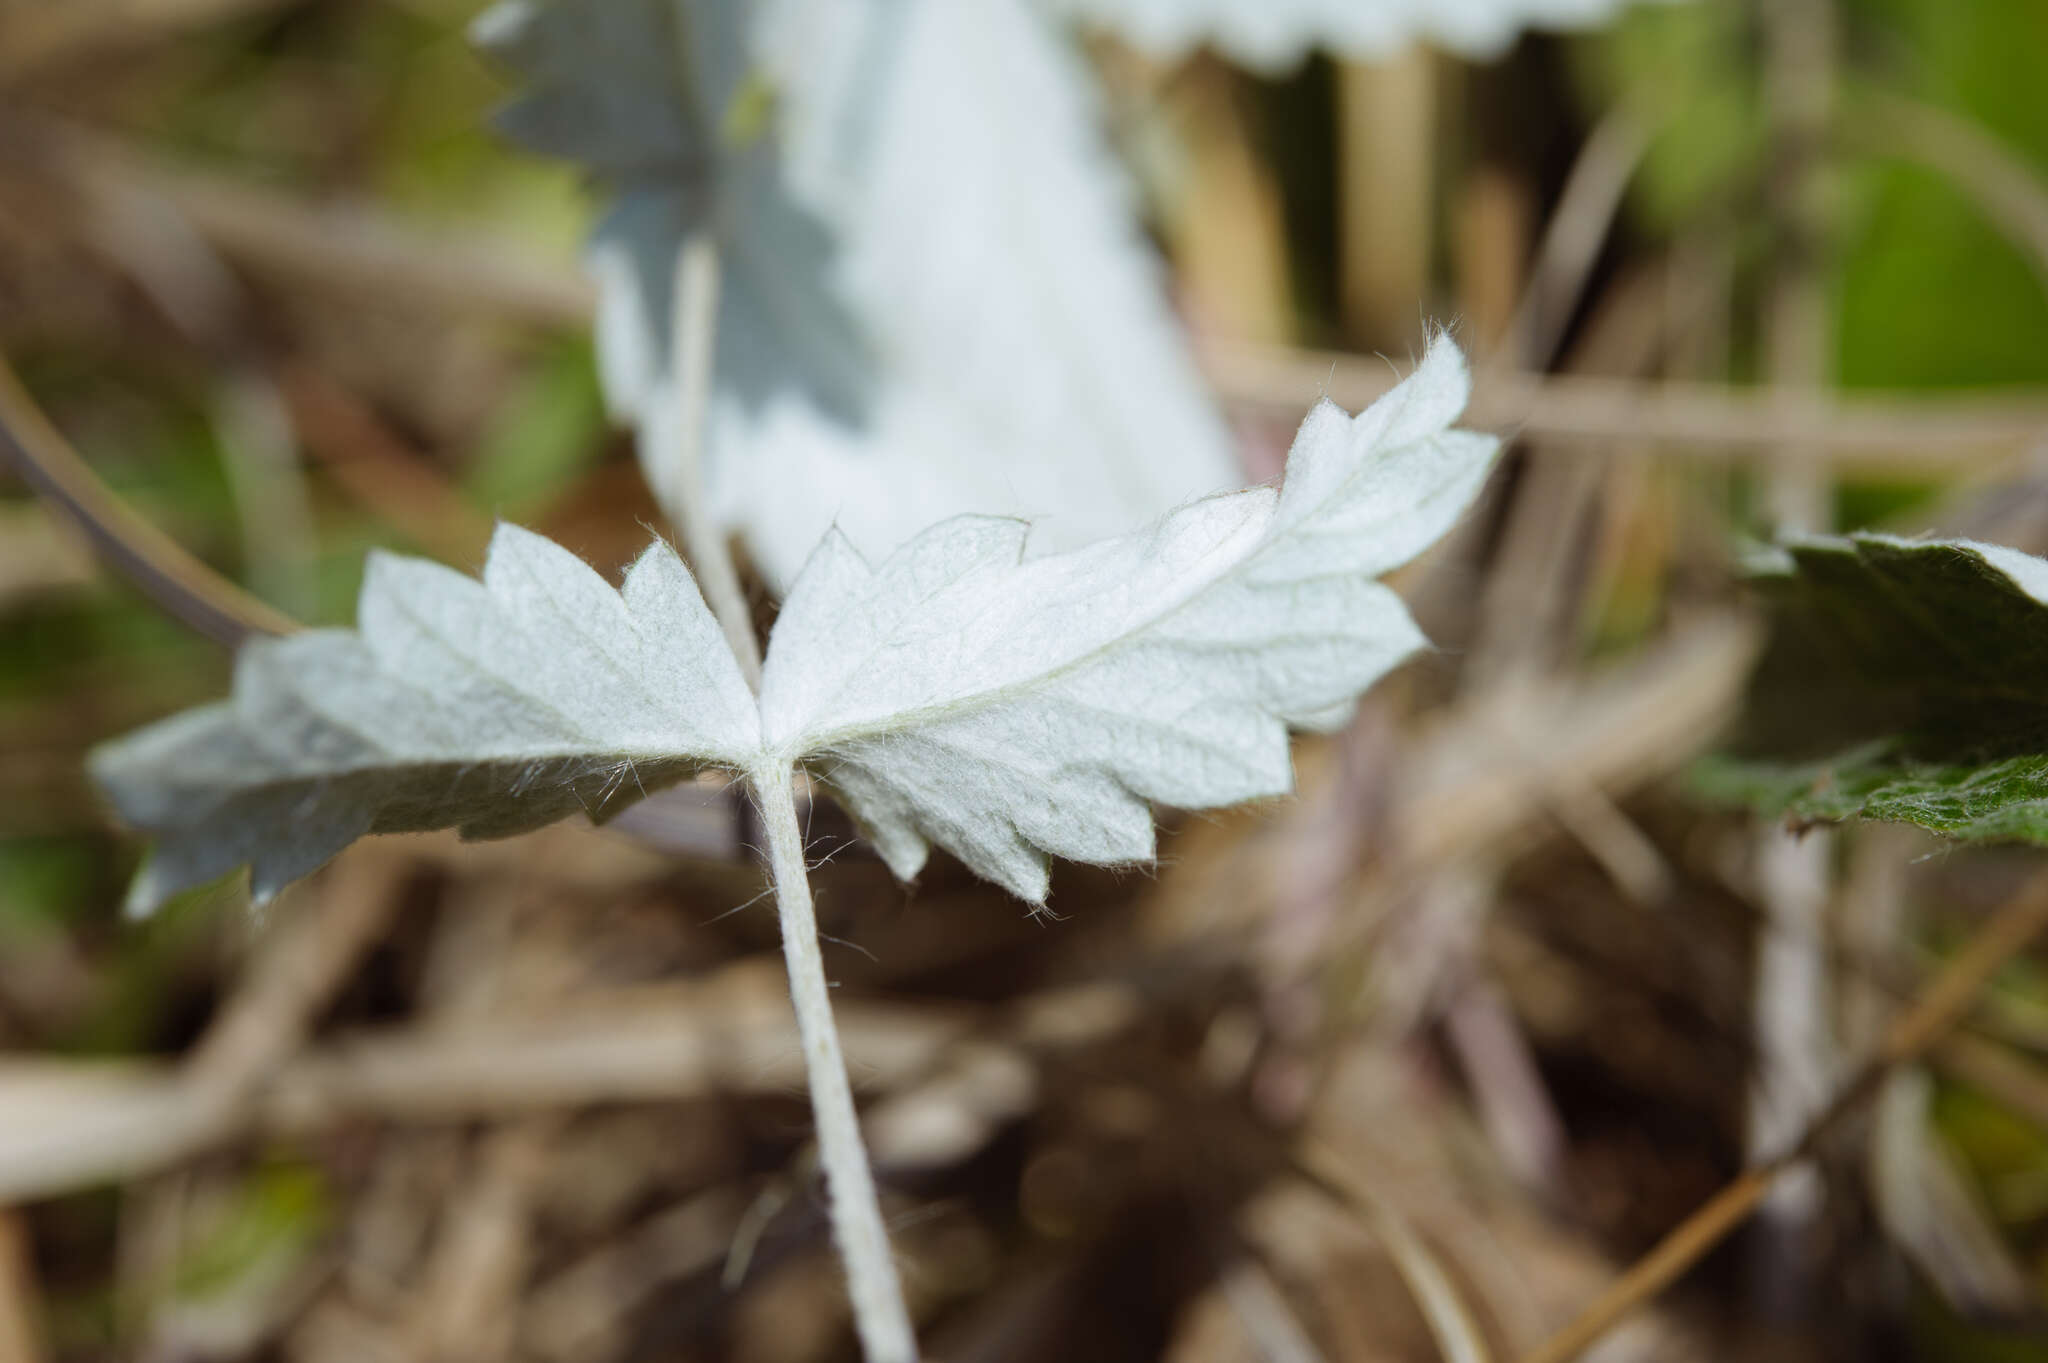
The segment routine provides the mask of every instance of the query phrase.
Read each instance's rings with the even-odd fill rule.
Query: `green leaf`
[[[505,518],[532,513],[569,483],[601,448],[606,431],[606,413],[590,346],[580,341],[553,346],[536,360],[531,375],[493,419],[482,438],[478,457],[467,483],[473,497]]]
[[[1859,817],[1912,823],[1954,837],[1975,840],[2014,839],[2048,843],[2048,562],[1999,546],[1962,541],[1914,541],[1871,535],[1797,540],[1760,567],[1756,583],[1774,607],[1774,635],[1754,677],[1744,725],[1731,752],[1695,769],[1694,788],[1707,798],[1820,821]]]

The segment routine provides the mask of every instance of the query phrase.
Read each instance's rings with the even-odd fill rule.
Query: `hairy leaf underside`
[[[1049,854],[1102,863],[1141,862],[1153,854],[1152,802],[1206,808],[1284,792],[1292,783],[1286,729],[1339,723],[1362,690],[1425,643],[1398,598],[1375,578],[1420,553],[1453,523],[1483,482],[1498,442],[1449,428],[1468,398],[1469,376],[1455,346],[1438,339],[1410,378],[1355,419],[1325,402],[1300,427],[1282,485],[1202,499],[1168,514],[1146,529],[1062,554],[1033,555],[1025,522],[969,515],[943,521],[872,566],[840,533],[827,534],[799,575],[772,633],[757,699],[749,690],[682,562],[657,541],[614,588],[566,550],[517,527],[501,527],[480,582],[438,565],[386,556],[372,562],[355,631],[319,631],[247,647],[230,700],[168,720],[99,750],[93,770],[126,819],[161,838],[135,893],[140,906],[251,861],[257,894],[267,895],[365,833],[453,826],[477,838],[515,834],[580,810],[599,818],[704,766],[760,777],[802,763],[835,785],[896,873],[914,875],[935,843],[1026,899],[1043,901]]]

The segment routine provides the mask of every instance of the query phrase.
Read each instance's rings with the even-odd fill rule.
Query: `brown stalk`
[[[463,566],[482,563],[494,524],[433,467],[423,452],[408,445],[371,407],[311,365],[293,362],[280,370],[279,385],[306,451],[318,459],[327,475],[356,501],[442,561]]]
[[[295,912],[281,916],[245,969],[242,981],[173,1077],[138,1067],[25,1066],[9,1080],[11,1111],[23,1114],[0,1138],[0,1203],[42,1196],[99,1180],[136,1175],[175,1163],[246,1127],[255,1110],[257,1094],[299,1051],[319,1014],[384,930],[410,861],[361,850],[338,861]]]
[[[1946,964],[1911,1008],[1894,1021],[1873,1053],[1789,1148],[1743,1172],[1677,1227],[1564,1327],[1520,1363],[1570,1363],[1605,1335],[1619,1320],[1663,1291],[1749,1217],[1764,1200],[1780,1173],[1811,1156],[1850,1113],[1873,1094],[1895,1067],[1917,1059],[1965,1018],[1981,989],[2000,968],[2048,927],[2048,874],[2042,874],[1996,912],[1989,922]]]
[[[0,1363],[40,1363],[48,1357],[43,1335],[37,1283],[26,1226],[18,1213],[0,1208]]]
[[[1439,1257],[1396,1206],[1353,1173],[1345,1161],[1328,1149],[1310,1142],[1296,1157],[1295,1173],[1358,1216],[1370,1234],[1381,1243],[1425,1319],[1443,1363],[1488,1363],[1492,1356],[1477,1318]]]
[[[1575,443],[1590,450],[1618,446],[1701,459],[1748,460],[1778,457],[1785,446],[1803,447],[1806,457],[1847,473],[1948,474],[2008,456],[2048,436],[2048,395],[1989,393],[1925,400],[1901,394],[1870,393],[1847,399],[1816,389],[1692,382],[1495,372],[1479,375],[1465,424]],[[1364,407],[1398,383],[1401,372],[1381,357],[1286,347],[1210,344],[1204,356],[1210,380],[1225,403],[1246,412],[1293,419],[1325,396],[1352,410]]]
[[[1844,471],[1941,473],[1999,458],[2048,436],[2048,394],[1965,394],[1945,397],[1876,393],[1844,398],[1817,391],[1502,372],[1482,375],[1471,411],[1472,423],[1595,445],[1667,446],[1677,455],[1742,459],[1772,457],[1786,444],[1812,447],[1812,457]],[[342,291],[423,300],[552,327],[586,326],[594,292],[570,271],[518,251],[442,240],[362,204],[339,209],[233,181],[163,166],[127,148],[46,124],[33,131],[60,141],[78,175],[127,175],[170,202],[221,252],[247,265],[316,281]],[[1204,345],[1204,367],[1218,395],[1231,406],[1294,420],[1324,395],[1356,410],[1393,387],[1400,375],[1380,356],[1216,341]]]
[[[236,647],[252,635],[277,635],[295,631],[298,623],[217,573],[134,512],[112,492],[41,411],[8,364],[0,356],[0,448],[36,493],[75,521],[101,557],[163,609],[198,632],[226,646]]]
[[[224,21],[247,12],[280,6],[286,0],[66,0],[62,3],[32,3],[12,7],[0,27],[0,82],[10,82],[56,64],[105,50],[136,47],[185,29]]]

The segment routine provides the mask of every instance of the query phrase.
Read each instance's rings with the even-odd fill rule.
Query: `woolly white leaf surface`
[[[499,527],[482,581],[422,560],[375,555],[365,578],[356,631],[320,630],[248,644],[238,659],[232,700],[187,712],[96,750],[92,771],[126,821],[162,836],[130,894],[137,910],[248,863],[257,897],[266,898],[364,834],[455,827],[472,837],[503,837],[542,826],[580,809],[600,817],[705,765],[739,765],[759,747],[755,701],[684,566],[665,543],[655,542],[629,571],[620,592],[564,548],[515,526]]]
[[[1228,435],[1202,392],[1136,227],[1126,184],[1099,140],[1088,79],[1030,0],[768,0],[749,9],[729,0],[508,0],[479,22],[478,39],[530,76],[530,92],[507,113],[507,129],[531,146],[587,164],[618,192],[590,248],[600,289],[599,354],[615,409],[640,425],[644,467],[667,501],[680,496],[666,452],[679,447],[670,352],[677,251],[686,233],[709,224],[725,260],[705,473],[715,516],[741,533],[773,582],[787,586],[826,528],[835,524],[865,553],[880,556],[936,520],[962,511],[1027,515],[1040,522],[1037,548],[1071,547],[1139,525],[1171,505],[1236,483]],[[767,89],[776,92],[761,136],[735,133]]]
[[[164,839],[139,892],[145,902],[253,859],[265,893],[365,832],[456,825],[472,836],[505,836],[585,807],[599,816],[700,765],[763,773],[805,762],[835,784],[898,875],[914,875],[934,842],[1026,899],[1043,901],[1047,853],[1100,863],[1141,862],[1154,850],[1149,802],[1206,808],[1284,792],[1292,783],[1286,728],[1333,725],[1366,687],[1424,643],[1397,596],[1374,579],[1437,540],[1476,494],[1497,442],[1449,428],[1469,394],[1463,357],[1439,339],[1410,378],[1356,419],[1325,402],[1301,426],[1281,489],[1258,488],[1186,504],[1143,530],[1062,554],[1030,556],[1023,521],[963,515],[934,526],[874,566],[837,532],[817,546],[776,621],[756,703],[678,560],[657,543],[615,592],[564,550],[509,527],[498,536],[481,585],[432,564],[379,559],[364,590],[360,634],[321,632],[249,648],[231,702],[176,718],[101,750],[94,771],[126,817]]]
[[[1352,60],[1377,60],[1392,56],[1416,41],[1427,41],[1469,58],[1492,59],[1505,53],[1524,29],[1570,30],[1596,27],[1609,21],[1630,0],[1043,0],[1058,14],[1111,30],[1148,55],[1174,60],[1207,43],[1245,66],[1268,72],[1285,71],[1318,47]]]
[[[1287,791],[1291,782],[1286,727],[1328,725],[1376,678],[1424,643],[1397,596],[1373,579],[1432,543],[1469,502],[1492,458],[1492,439],[1447,429],[1466,401],[1467,375],[1455,348],[1438,341],[1412,378],[1356,420],[1325,402],[1298,432],[1282,490],[1255,489],[1189,504],[1144,531],[1064,555],[1028,558],[1022,522],[963,517],[935,528],[873,570],[838,536],[829,536],[805,569],[777,624],[762,682],[763,737],[771,747],[821,762],[899,875],[915,873],[930,839],[1026,899],[1043,899],[1046,852],[1092,862],[1144,861],[1153,850],[1149,801],[1204,808]]]

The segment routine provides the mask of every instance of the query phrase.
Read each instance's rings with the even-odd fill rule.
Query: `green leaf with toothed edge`
[[[1731,751],[1701,764],[1693,774],[1694,789],[1709,798],[1803,819],[1837,820],[1855,817],[1912,823],[1958,839],[2048,842],[2048,561],[1994,544],[1868,536],[1796,539],[1758,567],[1757,584],[1775,612],[1773,638],[1752,684],[1744,728]]]
[[[630,569],[619,591],[558,545],[508,525],[497,533],[481,582],[432,563],[385,557],[372,561],[356,631],[319,631],[247,647],[230,700],[178,716],[98,750],[93,772],[125,818],[161,839],[134,892],[138,906],[251,861],[258,896],[270,894],[366,833],[454,826],[473,837],[509,836],[582,810],[599,819],[703,766],[764,774],[801,762],[831,781],[899,876],[914,875],[934,843],[1027,900],[1043,902],[1049,854],[1106,864],[1146,861],[1154,850],[1150,802],[1206,808],[1284,792],[1292,785],[1286,729],[1337,724],[1363,690],[1425,643],[1397,596],[1375,580],[1436,541],[1477,494],[1498,442],[1449,428],[1469,397],[1469,375],[1455,345],[1438,338],[1411,377],[1356,418],[1325,402],[1300,427],[1280,489],[1256,488],[1190,503],[1142,530],[1067,553],[1033,556],[1024,522],[972,515],[941,522],[872,567],[840,535],[827,535],[800,574],[770,638],[758,700],[750,692],[681,561],[659,541]]]

